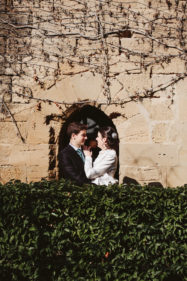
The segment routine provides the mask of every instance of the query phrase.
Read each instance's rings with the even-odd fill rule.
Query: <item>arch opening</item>
[[[89,105],[84,106],[77,109],[68,117],[66,121],[63,125],[60,132],[59,139],[59,153],[69,142],[69,138],[68,138],[66,133],[68,125],[72,122],[79,122],[83,124],[86,124],[88,128],[87,131],[87,136],[88,138],[86,142],[86,146],[91,140],[93,140],[96,138],[98,130],[100,127],[109,126],[113,127],[116,131],[117,132],[116,128],[112,121],[104,112],[97,108],[93,106]],[[59,174],[59,178],[63,177],[62,176],[62,172],[60,162],[58,166]],[[117,171],[115,177],[119,179],[119,162],[118,165]],[[99,150],[95,150],[95,158],[97,157]],[[119,146],[117,149],[117,155],[119,151]]]

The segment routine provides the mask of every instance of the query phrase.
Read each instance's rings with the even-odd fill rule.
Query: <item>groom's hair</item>
[[[70,139],[73,133],[77,135],[80,131],[85,130],[87,130],[87,125],[76,122],[73,122],[69,124],[67,130],[67,135]]]

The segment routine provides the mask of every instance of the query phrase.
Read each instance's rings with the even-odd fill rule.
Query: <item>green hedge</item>
[[[110,187],[98,186],[85,186],[81,188],[74,186],[69,182],[61,180],[52,182],[44,181],[28,184],[15,181],[0,186],[0,280],[19,281],[25,280],[82,281],[108,280],[115,281],[121,280],[126,281],[168,281],[187,280],[187,186],[171,189],[172,188],[129,186],[114,186]]]

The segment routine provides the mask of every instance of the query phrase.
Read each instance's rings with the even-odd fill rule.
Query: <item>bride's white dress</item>
[[[117,167],[117,158],[116,151],[112,149],[108,149],[106,150],[102,150],[100,151],[98,156],[92,164],[92,157],[90,156],[86,156],[85,159],[85,164],[84,166],[86,177],[92,180],[92,183],[99,185],[105,185],[114,184],[118,182],[114,177]]]

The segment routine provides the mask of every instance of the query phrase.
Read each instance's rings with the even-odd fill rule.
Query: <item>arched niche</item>
[[[88,141],[95,138],[97,134],[97,128],[105,126],[109,126],[113,127],[117,131],[115,126],[110,118],[102,111],[94,106],[89,105],[85,105],[78,108],[77,108],[72,112],[63,124],[59,136],[59,153],[69,142],[69,140],[66,133],[69,123],[74,122],[79,122],[87,125],[88,126],[87,133]],[[62,175],[61,166],[59,162],[58,168],[59,172],[59,179]],[[119,164],[118,167],[118,171],[117,169],[116,177],[118,177],[119,173]],[[118,152],[120,150],[117,150],[117,154]]]

